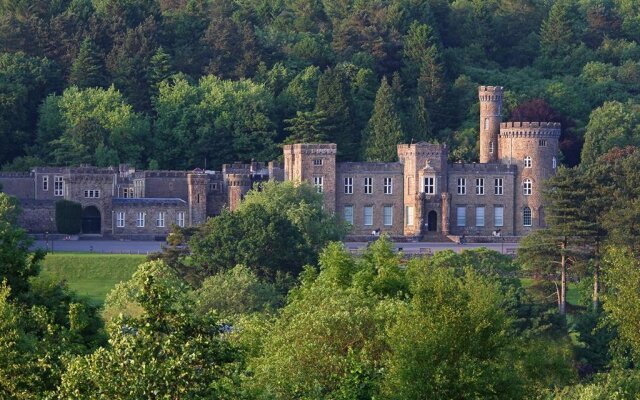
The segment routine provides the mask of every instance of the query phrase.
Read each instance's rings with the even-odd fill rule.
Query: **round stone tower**
[[[517,164],[517,171],[515,189],[515,231],[517,235],[523,235],[534,229],[545,226],[542,192],[544,181],[555,174],[557,166],[557,157],[559,149],[559,138],[561,131],[560,123],[548,122],[509,122],[501,124],[499,138],[500,158],[501,164]]]
[[[498,137],[500,129],[503,87],[497,86],[479,86],[480,113],[480,163],[485,163],[496,162],[499,158]]]
[[[240,203],[243,199],[245,194],[251,189],[251,178],[248,174],[236,173],[232,173],[227,175],[228,196],[228,206],[231,211],[236,210]]]

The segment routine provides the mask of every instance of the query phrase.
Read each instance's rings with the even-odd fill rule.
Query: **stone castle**
[[[20,223],[32,232],[55,232],[54,208],[56,200],[65,199],[80,203],[83,208],[82,233],[119,237],[153,238],[165,236],[173,224],[183,227],[200,225],[209,217],[218,215],[224,207],[234,210],[243,197],[256,183],[268,180],[308,181],[324,194],[325,209],[343,216],[352,226],[352,234],[367,235],[376,230],[398,236],[418,237],[427,234],[488,236],[497,231],[506,236],[520,236],[544,225],[544,211],[541,192],[542,182],[556,172],[560,124],[551,122],[501,122],[503,87],[481,86],[479,90],[480,112],[480,163],[448,163],[448,150],[445,145],[424,143],[398,145],[398,162],[381,163],[361,162],[336,162],[336,144],[296,144],[284,146],[284,166],[275,162],[224,165],[221,171],[137,171],[122,165],[119,169],[87,167],[67,168],[45,167],[36,168],[29,173],[2,173],[0,179],[4,191],[19,198],[24,212]]]

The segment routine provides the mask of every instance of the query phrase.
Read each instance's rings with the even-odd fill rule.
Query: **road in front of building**
[[[160,251],[163,242],[157,241],[118,241],[96,240],[57,240],[53,241],[37,240],[33,246],[55,252],[85,252],[131,254],[148,254],[154,252]],[[506,254],[514,254],[518,245],[517,243],[469,243],[462,245],[450,242],[439,242],[435,243],[419,242],[394,242],[396,249],[401,250],[406,254],[430,254],[444,250],[449,249],[459,252],[465,249],[471,249],[485,247]],[[344,244],[350,251],[357,252],[364,249],[369,244],[366,242],[348,242]]]

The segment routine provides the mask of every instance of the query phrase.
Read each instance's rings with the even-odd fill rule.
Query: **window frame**
[[[407,205],[405,208],[406,225],[409,226],[414,226],[415,215],[415,211],[413,206]]]
[[[533,187],[532,180],[529,178],[527,178],[523,180],[522,186],[523,190],[523,194],[524,196],[528,196],[532,195],[533,190],[532,187]]]
[[[383,225],[386,226],[393,226],[393,206],[391,205],[385,205],[387,206],[383,206]],[[387,214],[387,211],[389,211],[389,214]]]
[[[122,211],[118,211],[116,215],[116,227],[119,228],[124,228],[126,223],[126,212]]]
[[[373,205],[363,206],[363,225],[366,226],[373,226],[374,214]],[[368,216],[367,210],[368,211],[370,211],[370,215]],[[370,218],[370,220],[367,219]],[[369,222],[371,223],[366,223]]]
[[[353,177],[345,177],[344,180],[344,193],[347,194],[353,194]]]
[[[185,225],[185,213],[184,211],[180,211],[176,213],[176,224],[180,227],[184,227]]]
[[[385,177],[383,183],[384,183],[383,188],[383,193],[389,195],[393,194],[393,178],[391,177]]]
[[[527,206],[526,205],[523,209],[523,226],[526,227],[530,227],[532,226],[533,216],[531,208]],[[528,223],[527,225],[527,221],[528,219]]]
[[[63,176],[57,175],[58,176],[54,176],[54,196],[59,197],[64,196],[64,181]]]
[[[314,158],[313,161],[313,165],[316,166],[322,166],[323,164],[323,159],[321,158]]]
[[[476,195],[485,195],[485,179],[483,178],[476,178],[475,181],[476,184],[475,189]]]
[[[504,183],[503,178],[494,178],[494,195],[503,195],[504,193]]]
[[[42,190],[45,191],[49,191],[49,177],[50,176],[46,175],[42,177]]]
[[[476,214],[475,217],[475,226],[478,227],[484,227],[485,225],[485,219],[486,213],[485,206],[476,206],[475,209]],[[480,218],[481,215],[481,220]]]
[[[345,205],[343,211],[343,218],[345,221],[346,222],[352,225],[354,225],[354,206],[352,205]],[[348,215],[347,210],[350,210],[350,218],[347,218]]]
[[[136,227],[140,228],[144,228],[145,226],[146,212],[140,211],[139,211],[136,216]]]
[[[364,177],[364,194],[372,194],[373,192],[373,181],[372,177]]]
[[[156,227],[162,228],[166,227],[165,222],[165,220],[166,212],[162,211],[159,211],[156,220]]]
[[[466,225],[466,206],[457,206],[456,209],[456,226],[459,227],[465,227]]]
[[[494,226],[497,227],[503,227],[504,225],[504,206],[494,206]],[[500,223],[498,223],[498,215],[500,215]],[[497,210],[500,210],[500,213],[497,212]]]
[[[525,156],[523,160],[524,166],[524,168],[528,168],[526,169],[532,168],[532,157],[530,156]]]
[[[466,195],[466,178],[462,177],[458,177],[457,180],[457,194],[460,195]]]

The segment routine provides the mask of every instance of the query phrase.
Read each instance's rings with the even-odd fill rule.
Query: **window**
[[[385,226],[392,226],[393,224],[393,207],[391,206],[384,206],[383,211],[383,222]]]
[[[131,189],[127,188],[123,188],[123,198],[127,198],[132,197],[134,196],[129,196],[129,190]]]
[[[99,198],[100,196],[100,190],[85,190],[84,193],[84,197],[87,198]]]
[[[365,226],[369,226],[373,225],[373,206],[365,206],[364,209],[364,224]]]
[[[393,182],[392,178],[388,177],[389,178],[384,178],[384,194],[392,194],[393,190]]]
[[[64,184],[63,177],[61,176],[54,176],[54,196],[63,196],[64,194]]]
[[[176,218],[177,225],[180,227],[184,227],[185,223],[185,213],[183,212],[178,212]]]
[[[546,147],[547,145],[547,141],[544,139],[539,139],[538,143],[540,147]]]
[[[161,228],[165,227],[165,212],[159,212],[156,221],[156,226]]]
[[[497,227],[502,227],[504,224],[504,210],[503,206],[495,206],[494,209],[494,226]]]
[[[489,128],[489,118],[485,118],[484,121],[484,130],[488,130]]]
[[[556,157],[553,157],[552,160],[552,168],[555,169],[557,168],[557,161]]]
[[[315,176],[317,177],[314,177],[314,186],[315,186],[318,193],[323,193],[323,177],[319,176]]]
[[[323,164],[323,159],[314,159],[313,161],[313,165],[316,166],[322,166]]]
[[[485,194],[484,189],[484,178],[476,178],[476,195],[483,195]]]
[[[139,227],[144,227],[145,225],[145,219],[146,213],[144,212],[138,212],[137,215],[136,222],[136,226]]]
[[[144,181],[141,179],[137,179],[135,180],[134,181],[134,196],[131,197],[134,197],[139,198],[144,197]]]
[[[457,207],[457,226],[460,227],[464,227],[466,222],[466,207],[464,206],[461,206]]]
[[[476,209],[476,227],[484,227],[485,223],[485,207],[483,206],[477,206]]]
[[[414,193],[413,181],[413,177],[408,177],[407,180],[408,193],[409,195],[413,195]]]
[[[364,193],[367,194],[371,194],[372,192],[372,178],[370,177],[365,177],[364,180]]]
[[[409,226],[413,226],[414,224],[414,207],[412,206],[406,206],[405,210],[406,214],[406,225]]]
[[[347,194],[353,194],[353,178],[351,177],[345,177],[344,180],[344,193]]]
[[[494,153],[494,141],[490,141],[489,151],[491,155],[492,154]]]
[[[117,227],[121,228],[124,227],[125,227],[125,212],[117,212]]]
[[[532,224],[532,216],[531,209],[528,207],[524,207],[523,212],[523,225],[526,226],[531,226]]]
[[[424,177],[423,188],[423,193],[431,195],[435,194],[435,177]]]
[[[466,178],[458,178],[457,181],[457,194],[460,195],[465,195],[466,193]]]
[[[209,190],[212,191],[216,191],[217,189],[217,183],[210,183],[209,186]]]
[[[344,217],[345,221],[352,225],[353,225],[354,221],[353,220],[353,206],[351,205],[349,205],[344,207]]]
[[[501,178],[495,178],[494,181],[494,194],[497,195],[503,195],[503,179]]]
[[[523,194],[528,196],[532,194],[532,183],[531,179],[528,178],[523,181]]]
[[[43,176],[42,179],[42,190],[44,191],[48,191],[49,183],[49,177],[47,176]]]
[[[530,156],[526,156],[524,159],[524,168],[532,168],[532,158]]]

